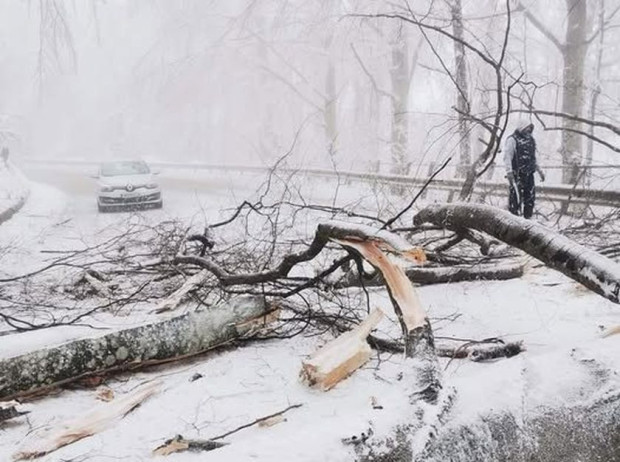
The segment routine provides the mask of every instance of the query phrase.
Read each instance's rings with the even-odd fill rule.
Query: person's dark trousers
[[[509,211],[513,214],[519,216],[522,209],[524,218],[528,219],[532,217],[535,203],[535,188],[534,173],[530,174],[521,174],[516,177],[514,182],[511,181],[509,185]]]
[[[520,180],[520,184],[522,191],[521,196],[523,204],[523,214],[524,218],[528,219],[532,217],[534,209],[535,201],[535,186],[534,173],[528,175],[524,175]]]

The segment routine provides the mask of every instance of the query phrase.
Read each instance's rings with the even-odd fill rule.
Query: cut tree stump
[[[36,351],[18,356],[0,360],[0,399],[8,399],[66,383],[94,374],[131,369],[161,363],[195,355],[240,338],[249,336],[270,320],[269,316],[272,312],[262,297],[239,297],[221,305],[146,325],[111,333],[100,337],[82,339],[61,345]]]
[[[581,245],[534,221],[515,216],[506,211],[486,205],[466,203],[459,204],[431,205],[420,211],[414,218],[414,224],[431,223],[457,232],[463,229],[474,229],[490,235],[514,247],[518,248],[590,289],[615,303],[620,303],[620,264],[596,252]]]
[[[367,362],[371,355],[371,349],[366,340],[372,329],[380,322],[385,314],[378,308],[371,312],[367,318],[354,329],[341,335],[325,345],[308,359],[302,362],[302,369],[300,375],[303,381],[309,385],[325,391],[330,389]]]

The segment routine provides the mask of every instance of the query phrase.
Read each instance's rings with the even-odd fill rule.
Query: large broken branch
[[[567,238],[548,228],[531,220],[520,218],[500,209],[486,205],[465,203],[461,204],[432,205],[422,210],[415,217],[413,222],[417,225],[428,222],[454,230],[466,228],[478,230],[488,234],[535,257],[550,267],[559,271],[593,291],[616,303],[620,303],[620,265],[612,260]]]
[[[289,273],[295,265],[311,260],[321,252],[330,239],[354,237],[364,240],[371,240],[377,242],[384,249],[398,252],[406,258],[419,262],[425,255],[413,247],[404,239],[393,233],[368,226],[335,221],[329,221],[318,225],[313,241],[304,251],[284,256],[278,265],[274,268],[258,272],[241,274],[230,273],[215,261],[208,258],[191,255],[179,255],[174,258],[174,263],[192,264],[205,269],[213,274],[223,286],[244,285],[250,285],[271,282],[287,277]],[[344,264],[345,259],[339,264]]]
[[[70,382],[89,375],[105,372],[132,369],[195,355],[231,341],[251,334],[263,322],[269,309],[262,297],[241,297],[208,310],[190,313],[163,321],[108,334],[101,337],[84,339],[6,359],[0,360],[0,400],[31,393],[37,390]]]
[[[419,398],[431,403],[436,403],[439,392],[441,388],[440,376],[434,342],[433,334],[430,323],[413,286],[400,266],[392,262],[376,241],[362,241],[356,238],[349,238],[334,239],[336,242],[357,252],[382,274],[387,286],[388,292],[401,326],[405,348],[405,357],[410,358],[416,358],[413,374],[416,390],[411,396],[411,400],[415,401]]]

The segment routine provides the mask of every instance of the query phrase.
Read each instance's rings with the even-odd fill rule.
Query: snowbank
[[[30,189],[28,181],[19,170],[14,167],[11,163],[6,163],[0,160],[0,224],[8,220],[23,207],[28,197]]]

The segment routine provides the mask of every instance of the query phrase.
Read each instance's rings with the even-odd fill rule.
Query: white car
[[[160,187],[154,178],[154,174],[145,161],[138,160],[130,160],[126,161],[113,161],[101,163],[97,177],[98,183],[97,199],[99,212],[106,212],[126,208],[144,208],[148,207],[161,208],[163,204]]]

